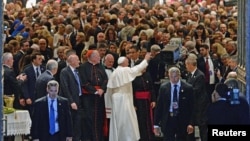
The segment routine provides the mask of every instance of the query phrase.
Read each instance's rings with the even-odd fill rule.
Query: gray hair
[[[197,56],[195,54],[191,53],[190,53],[185,61],[186,63],[191,64],[194,66],[197,66]]]
[[[57,86],[55,87],[59,88],[59,84],[56,80],[52,80],[48,82],[47,85],[47,89],[49,89],[54,86]]]
[[[161,51],[161,49],[159,45],[155,44],[151,46],[150,50],[156,52],[157,52]]]
[[[48,60],[48,61],[46,65],[46,69],[51,71],[52,70],[58,68],[58,62],[55,60],[52,59]]]
[[[189,50],[196,48],[195,47],[195,43],[192,41],[188,41],[185,43],[185,47]]]
[[[71,24],[67,24],[65,27],[66,30],[70,30],[72,32],[74,28]]]
[[[180,68],[175,67],[171,67],[168,71],[169,74],[171,74],[175,73],[179,75],[181,75],[181,73],[179,69]]]
[[[12,53],[8,52],[5,52],[3,55],[3,62],[5,62],[12,58],[13,58],[13,57]]]

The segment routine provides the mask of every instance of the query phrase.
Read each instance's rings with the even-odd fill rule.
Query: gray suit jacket
[[[44,72],[37,78],[35,86],[35,100],[44,96],[47,95],[47,89],[46,91],[47,85],[47,83],[51,80],[55,80],[55,79],[52,74],[49,70],[47,70]]]

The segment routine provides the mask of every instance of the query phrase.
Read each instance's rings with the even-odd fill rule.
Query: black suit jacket
[[[78,83],[70,67],[68,66],[66,67],[61,71],[60,76],[60,94],[64,97],[68,98],[70,104],[75,103],[76,103],[78,107],[80,106],[79,95]]]
[[[228,101],[220,100],[215,102],[210,105],[209,106],[207,112],[208,122],[206,122],[210,125],[217,125],[219,124],[224,125],[228,125],[232,124],[232,116],[230,116],[230,114],[232,111],[231,107]]]
[[[189,75],[187,79],[187,82],[191,84],[193,86],[194,94],[194,107],[193,118],[193,122],[196,126],[197,125],[205,124],[207,119],[206,118],[206,111],[209,104],[209,99],[206,90],[205,77],[203,73],[198,69],[197,68],[192,77]]]
[[[77,56],[80,58],[82,58],[81,55],[82,50],[84,49],[85,45],[84,43],[77,43],[79,44],[74,44],[76,45],[72,47],[76,52]]]
[[[21,88],[14,72],[12,69],[5,65],[3,65],[4,73],[4,90],[3,88],[4,92],[4,95],[10,95],[14,94],[15,97],[13,105],[14,108],[20,108],[19,101],[20,97],[23,97],[21,90]]]
[[[30,98],[32,101],[33,103],[35,100],[35,85],[36,81],[37,77],[36,79],[36,74],[32,64],[30,64],[26,66],[23,72],[27,75],[27,79],[28,80],[24,81],[22,89],[24,93],[24,98],[26,99]],[[41,65],[40,68],[41,73],[42,73],[46,70],[44,66]]]
[[[192,124],[193,101],[193,90],[191,85],[182,81],[181,80],[181,85],[179,91],[179,107],[178,112],[179,110],[178,117],[178,122],[181,128],[181,131],[186,133],[187,125]],[[160,125],[164,134],[166,132],[166,128],[168,125],[166,124],[168,119],[169,112],[171,101],[171,84],[170,82],[166,82],[162,84],[159,90],[159,96],[157,100],[157,104],[155,110],[155,117],[154,121],[155,125]]]
[[[49,116],[48,97],[46,96],[43,97],[35,101],[34,107],[34,111],[32,114],[32,121],[31,134],[33,139],[38,139],[41,141],[48,141],[49,133]],[[70,112],[68,100],[65,98],[58,96],[57,99],[57,107],[58,117],[59,131],[59,135],[61,140],[66,140],[66,137],[72,137],[72,123],[71,114]]]
[[[14,68],[15,75],[18,75],[20,73],[19,68],[19,62],[24,55],[24,52],[23,52],[19,50],[13,57],[14,57],[13,70]]]
[[[230,100],[224,101],[225,100],[220,100],[213,103],[209,106],[207,112],[208,120],[208,124],[212,125],[216,125],[220,124],[225,125],[250,125],[250,119],[249,106],[245,98],[240,96],[239,98],[240,104],[236,104],[234,105],[230,104]]]
[[[44,72],[37,78],[35,86],[35,100],[44,96],[47,95],[47,89],[46,91],[47,85],[47,83],[51,80],[55,80],[55,79],[52,74],[49,70],[47,70]]]

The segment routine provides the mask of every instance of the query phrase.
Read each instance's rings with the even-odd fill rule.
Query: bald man
[[[72,120],[73,124],[73,141],[78,141],[81,139],[82,127],[82,120],[81,122],[82,111],[81,98],[82,100],[81,84],[81,80],[80,78],[79,80],[79,75],[77,69],[79,66],[80,61],[77,55],[76,54],[72,54],[68,56],[67,60],[68,66],[62,69],[62,70],[60,74],[60,94],[64,97],[68,98],[71,109]],[[77,77],[78,75],[78,79]]]
[[[113,68],[114,62],[114,58],[112,54],[107,54],[104,59],[104,61],[105,71],[108,77],[108,79],[114,70],[114,66]]]

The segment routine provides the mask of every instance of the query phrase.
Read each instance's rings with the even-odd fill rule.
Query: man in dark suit
[[[16,109],[21,109],[23,105],[24,107],[25,105],[25,101],[23,97],[23,93],[22,93],[20,85],[26,77],[26,75],[22,74],[16,77],[16,75],[13,69],[12,70],[14,60],[13,57],[13,55],[9,52],[7,52],[3,54],[3,66],[4,74],[3,76],[4,80],[3,85],[4,89],[3,90],[5,96],[7,96],[12,97],[14,94],[14,99],[12,107]],[[15,137],[13,136],[6,136],[5,135],[4,140],[9,141],[14,141]],[[7,106],[8,104],[6,103],[3,105]]]
[[[58,64],[56,60],[51,59],[47,62],[46,67],[46,71],[44,72],[37,78],[35,86],[35,100],[42,97],[46,95],[46,91],[47,83],[51,80],[55,80],[54,76],[57,72],[58,66]]]
[[[13,64],[13,55],[10,53],[8,52],[3,54],[3,60],[4,80],[4,95],[11,96],[14,94],[15,99],[14,100],[13,107],[17,109],[20,109],[22,105],[23,107],[25,104],[23,96],[23,92],[22,94],[20,84],[22,80],[20,78],[19,81],[16,79],[16,76],[12,68]],[[21,75],[17,77],[19,78],[22,77],[27,77],[22,74]]]
[[[42,61],[44,62],[41,62],[45,65],[46,64],[48,60],[53,58],[53,52],[52,47],[51,49],[48,45],[48,39],[43,37],[41,37],[38,42],[39,48],[40,48],[40,52],[43,56],[44,57]]]
[[[80,63],[78,56],[75,54],[71,54],[67,59],[68,66],[63,69],[60,74],[60,94],[64,97],[68,98],[70,104],[71,110],[72,119],[73,123],[73,141],[79,141],[81,137],[81,133],[83,125],[82,124],[81,118],[82,114],[82,106],[81,102],[82,98],[81,86],[82,82],[80,78],[79,80],[79,76],[77,68],[79,67],[79,63]]]
[[[155,111],[155,121],[154,119],[155,127],[154,125],[155,129],[154,128],[155,135],[159,135],[159,128],[157,127],[161,126],[162,131],[164,135],[164,141],[176,141],[174,140],[182,141],[186,141],[187,139],[187,135],[193,133],[194,129],[192,125],[193,100],[193,90],[191,85],[185,82],[180,80],[180,71],[177,67],[173,67],[169,69],[169,76],[170,82],[166,82],[164,83],[160,86],[159,95]],[[176,102],[175,99],[175,93],[176,95]]]
[[[230,96],[233,95],[234,95],[234,99],[232,101],[232,99],[230,100],[231,108],[231,112],[230,112],[233,118],[233,120],[231,124],[240,125],[250,125],[250,114],[249,105],[247,100],[245,96],[240,92],[238,94],[238,100],[234,93],[231,93],[235,90],[233,89],[239,89],[239,83],[237,79],[235,78],[227,78],[225,82],[224,82],[228,87],[230,91]]]
[[[94,32],[95,36],[94,35],[95,39],[96,44],[98,41],[97,37],[100,32],[104,33],[106,29],[107,25],[107,21],[104,19],[100,19],[100,20],[97,26],[95,28],[94,26],[95,34]],[[94,22],[95,22],[95,20],[91,21]]]
[[[206,44],[201,44],[199,48],[200,50],[200,55],[201,55],[197,60],[197,65],[198,69],[202,71],[204,73],[206,82],[206,88],[208,96],[211,103],[211,95],[214,90],[215,86],[219,81],[219,78],[217,76],[217,71],[221,71],[222,70],[222,66],[218,59],[215,59],[210,56],[209,51],[209,46]]]
[[[209,104],[209,99],[206,90],[205,77],[203,73],[197,68],[197,58],[195,54],[189,54],[188,58],[185,60],[185,64],[186,68],[189,73],[188,77],[187,78],[187,82],[191,84],[193,86],[194,94],[194,100],[193,105],[194,103],[193,118],[193,124],[199,128],[201,141],[207,141],[207,128],[206,121],[207,123],[206,111]],[[195,140],[194,138],[194,134],[193,134],[190,136],[190,140]]]
[[[58,96],[59,87],[59,83],[54,80],[52,80],[47,83],[47,91],[48,95],[44,96],[41,98],[35,101],[34,107],[34,111],[32,114],[32,122],[31,133],[33,140],[34,141],[63,141],[61,140],[68,141],[72,141],[72,122],[71,117],[68,100],[67,99],[60,96]]]
[[[74,28],[73,27],[73,31],[69,34],[69,39],[72,47],[74,47],[76,43],[76,36],[78,32],[84,32],[80,30],[81,24],[79,18],[75,18],[73,19],[72,20],[72,24]]]
[[[207,112],[208,121],[208,125],[228,125],[232,124],[232,118],[230,115],[232,111],[230,103],[228,98],[228,94],[229,90],[226,84],[220,83],[219,82],[216,86],[212,96],[213,96],[213,103],[209,105]]]
[[[148,68],[147,69],[149,72],[151,76],[152,80],[154,84],[154,88],[156,93],[156,99],[158,96],[158,92],[160,87],[161,79],[164,79],[165,77],[165,63],[163,61],[160,53],[161,49],[159,45],[155,44],[151,46],[150,50],[152,58],[149,62]]]
[[[23,74],[24,72],[27,76],[27,81],[24,81],[22,89],[24,94],[24,96],[26,103],[27,108],[31,114],[32,109],[32,105],[35,100],[35,84],[37,79],[39,75],[45,71],[45,67],[42,64],[42,54],[40,52],[36,52],[32,54],[31,55],[31,63],[27,65],[24,69]]]

